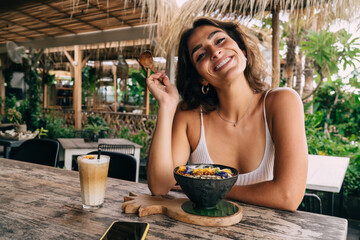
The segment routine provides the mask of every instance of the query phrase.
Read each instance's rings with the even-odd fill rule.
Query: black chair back
[[[305,193],[304,196],[303,200],[298,209],[304,211],[323,214],[322,213],[322,203],[321,198],[317,195],[313,193]]]
[[[12,151],[10,157],[12,159],[18,160],[45,165],[50,166],[56,167],[59,150],[60,147],[59,142],[49,139],[33,139],[25,141],[21,144],[15,152]]]
[[[110,157],[110,162],[109,166],[108,177],[116,178],[131,181],[136,181],[136,161],[135,157],[132,156],[127,154],[117,152],[101,151],[101,155],[106,155]],[[87,154],[98,154],[98,151],[94,151],[89,153]]]
[[[134,145],[122,144],[99,144],[98,146],[98,150],[105,151],[114,152],[118,152],[128,154],[134,156],[135,154],[135,147]]]

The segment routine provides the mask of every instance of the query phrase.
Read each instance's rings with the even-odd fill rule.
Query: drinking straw
[[[98,149],[98,154],[97,159],[100,159],[101,152],[101,148]]]

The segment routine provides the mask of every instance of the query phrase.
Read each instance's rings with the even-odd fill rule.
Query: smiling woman
[[[194,22],[194,28],[189,29],[184,32],[180,41],[179,50],[178,68],[183,70],[178,71],[177,82],[177,87],[187,106],[183,104],[182,107],[193,109],[203,105],[205,111],[212,111],[218,103],[217,95],[215,89],[212,85],[209,85],[209,94],[206,96],[202,95],[200,90],[206,83],[199,81],[194,81],[194,79],[201,79],[201,75],[196,67],[205,61],[199,61],[206,53],[212,50],[207,46],[197,45],[191,50],[189,48],[190,44],[197,41],[207,31],[202,28],[207,27],[210,32],[207,38],[208,42],[214,41],[214,46],[225,45],[223,50],[232,52],[229,58],[233,59],[233,55],[237,55],[238,63],[233,63],[233,66],[240,64],[237,70],[243,72],[249,85],[256,91],[260,92],[266,90],[268,87],[263,80],[264,80],[267,74],[266,69],[266,62],[261,53],[253,37],[246,33],[243,27],[232,22],[222,22],[214,19],[202,18]],[[200,28],[200,30],[193,34],[196,28]],[[194,57],[199,58],[195,62]],[[191,51],[191,56],[188,54]],[[227,71],[225,73],[232,73]]]
[[[256,44],[239,24],[232,22],[224,22],[209,18],[200,18],[193,23],[193,27],[184,31],[181,36],[178,53],[177,88],[173,85],[163,71],[152,75],[147,80],[148,87],[159,103],[158,118],[148,159],[148,181],[150,190],[156,195],[166,194],[176,184],[172,174],[175,167],[187,164],[220,164],[237,169],[239,173],[237,180],[227,197],[254,204],[293,211],[297,209],[304,195],[307,170],[307,146],[304,127],[304,118],[302,102],[296,92],[290,89],[275,89],[269,90],[264,81],[266,74],[266,64]],[[183,99],[178,105],[179,93]]]

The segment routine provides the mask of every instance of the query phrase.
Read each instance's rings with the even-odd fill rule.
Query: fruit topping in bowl
[[[209,166],[205,166],[205,167],[201,166],[197,167],[198,168],[186,166],[182,165],[184,166],[179,166],[178,170],[176,172],[177,174],[185,176],[194,178],[207,179],[222,179],[229,178],[233,176],[233,174],[230,169],[224,168],[226,169],[221,169],[218,167],[212,168],[214,167]]]

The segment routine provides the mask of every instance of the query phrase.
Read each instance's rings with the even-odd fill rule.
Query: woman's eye
[[[220,38],[222,39],[218,39],[216,42],[216,44],[218,44],[222,43],[225,39],[226,38]]]
[[[196,57],[196,62],[200,61],[205,55],[206,54],[203,53],[199,54],[197,58]]]

